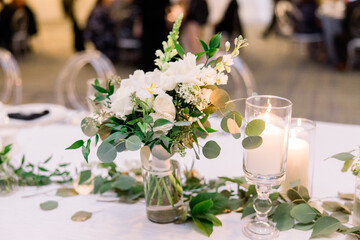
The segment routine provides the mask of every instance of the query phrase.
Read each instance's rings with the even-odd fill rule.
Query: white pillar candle
[[[246,159],[246,170],[252,174],[269,175],[277,174],[281,173],[282,169],[282,165],[284,158],[285,151],[284,144],[284,130],[270,123],[266,123],[265,130],[261,135],[263,142],[261,146],[255,149],[247,150]]]
[[[304,140],[298,138],[294,136],[289,138],[288,151],[287,161],[286,174],[286,179],[284,183],[285,188],[288,190],[290,183],[300,180],[300,184],[308,188],[308,182],[309,160],[309,143]]]

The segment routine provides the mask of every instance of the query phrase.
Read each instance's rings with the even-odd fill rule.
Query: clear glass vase
[[[147,216],[149,220],[158,223],[167,223],[175,221],[181,218],[184,212],[183,199],[183,191],[180,179],[180,170],[179,163],[174,160],[159,160],[153,157],[148,167],[143,167],[143,174]]]
[[[2,163],[4,164],[0,164],[0,196],[6,195],[11,193],[17,188],[18,184],[17,178],[15,172],[14,174],[14,170],[7,164],[9,163]]]
[[[360,176],[357,176],[355,181],[355,188],[354,203],[353,220],[353,225],[355,226],[359,226],[360,224]]]

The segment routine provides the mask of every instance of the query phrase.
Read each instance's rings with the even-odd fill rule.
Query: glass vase
[[[3,196],[11,193],[17,188],[18,184],[16,175],[13,170],[8,164],[9,163],[2,163],[4,164],[0,164],[0,196]]]
[[[148,166],[143,168],[144,187],[145,195],[147,218],[153,222],[160,223],[167,223],[175,221],[182,217],[184,212],[183,201],[183,191],[180,179],[180,170],[179,163],[174,160],[160,160],[152,156],[152,160]]]
[[[360,176],[356,176],[355,183],[355,189],[354,202],[353,219],[353,225],[355,226],[359,226],[360,224]]]

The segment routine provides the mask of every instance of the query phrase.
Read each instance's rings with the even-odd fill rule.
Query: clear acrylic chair
[[[58,77],[56,87],[56,99],[57,103],[66,106],[79,110],[84,110],[88,108],[86,101],[78,93],[76,86],[77,79],[80,71],[85,65],[91,65],[94,69],[96,73],[96,77],[100,79],[106,79],[117,73],[111,61],[104,55],[100,52],[95,50],[88,50],[76,54],[69,59],[61,71]]]
[[[13,56],[10,52],[4,49],[0,49],[0,65],[3,71],[4,75],[4,86],[2,90],[0,90],[0,102],[6,103],[10,102],[14,104],[20,104],[22,101],[22,81],[20,71],[17,62]]]

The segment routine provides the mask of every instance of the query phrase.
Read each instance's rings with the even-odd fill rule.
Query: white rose
[[[124,119],[124,117],[132,112],[134,105],[130,98],[130,95],[134,92],[134,88],[129,86],[130,87],[120,87],[110,98],[112,104],[110,110]]]
[[[176,114],[176,110],[174,105],[172,101],[172,97],[169,95],[165,93],[163,94],[161,94],[156,97],[153,103],[153,108],[156,112],[157,113],[163,116],[167,119],[174,122]]]

